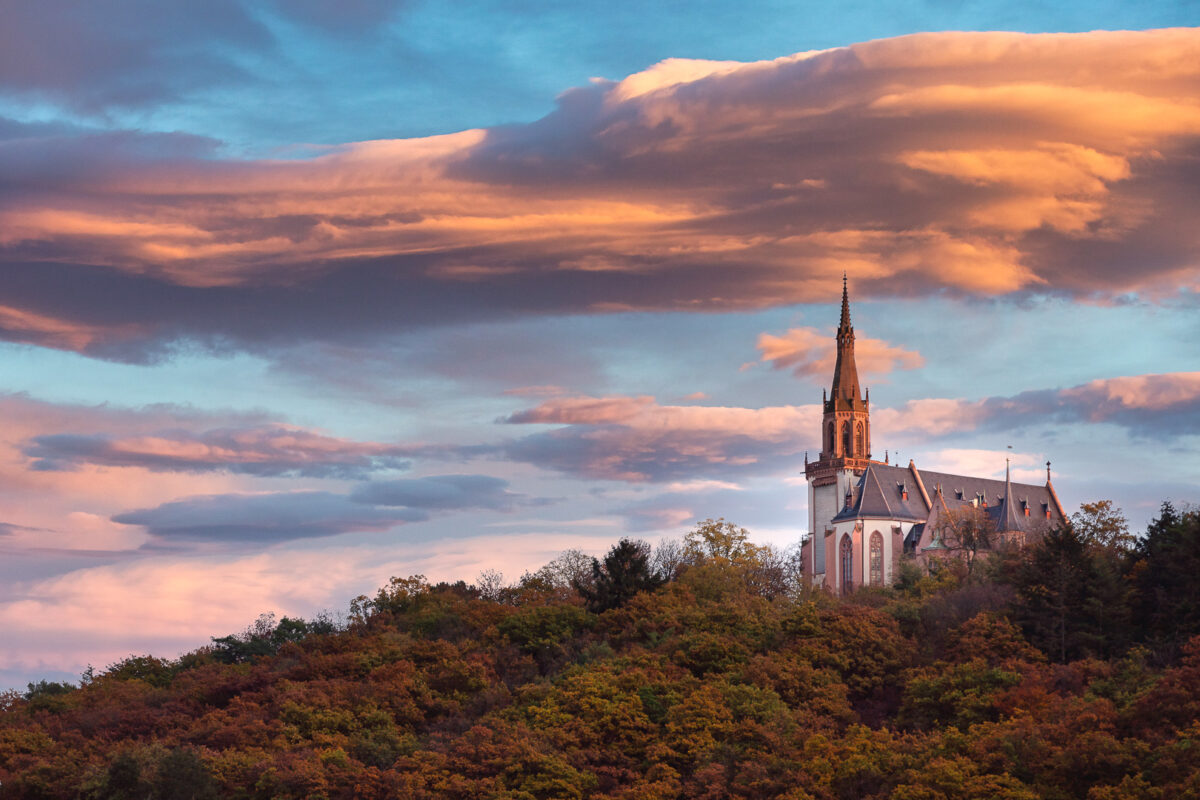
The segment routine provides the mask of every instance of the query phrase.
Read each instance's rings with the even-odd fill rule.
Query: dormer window
[[[907,501],[908,499],[908,493],[906,483],[902,482],[898,482],[897,486],[901,499]]]
[[[965,491],[960,488],[955,490],[955,496],[957,500],[965,500]]]

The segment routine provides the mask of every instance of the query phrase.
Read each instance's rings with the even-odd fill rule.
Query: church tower
[[[825,531],[831,528],[831,521],[847,503],[860,476],[872,462],[870,445],[869,394],[861,391],[854,354],[855,337],[850,315],[847,280],[844,275],[840,323],[836,334],[837,354],[831,389],[823,400],[822,449],[816,462],[806,462],[805,473],[809,486],[809,530],[813,540],[816,572],[825,572]]]

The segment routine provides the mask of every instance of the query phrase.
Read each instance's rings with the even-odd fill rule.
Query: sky
[[[0,3],[0,441],[0,687],[75,677],[133,654],[177,655],[247,626],[261,613],[309,616],[375,590],[393,575],[471,581],[490,568],[513,580],[571,548],[600,555],[621,537],[679,538],[701,519],[725,516],[781,548],[799,541],[807,524],[804,460],[819,452],[820,393],[829,384],[843,273],[848,276],[860,374],[872,393],[873,447],[929,470],[1000,477],[1010,456],[1016,480],[1043,483],[1048,460],[1064,507],[1109,498],[1142,528],[1163,502],[1200,503],[1200,28],[1200,3],[845,2],[534,3],[251,0]]]

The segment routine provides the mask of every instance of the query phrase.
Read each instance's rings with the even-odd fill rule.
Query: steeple
[[[861,393],[854,355],[854,331],[851,322],[848,297],[848,280],[844,272],[840,325],[837,332],[837,353],[830,399],[825,410],[852,410],[865,408],[865,402]]]
[[[854,356],[854,330],[851,322],[848,291],[848,278],[844,273],[840,321],[836,336],[837,353],[831,390],[827,396],[823,392],[822,449],[817,466],[818,471],[836,468],[862,469],[870,461],[869,398],[861,392]]]
[[[1010,472],[1009,459],[1006,458],[1005,494],[1002,503],[1002,507],[998,515],[997,526],[997,532],[1018,531],[1022,529],[1022,524],[1016,510],[1016,504],[1012,494],[1012,486],[1010,478]]]
[[[841,317],[839,327],[839,335],[844,331],[852,331],[848,300],[848,276],[844,271],[843,280],[843,290],[841,312]]]

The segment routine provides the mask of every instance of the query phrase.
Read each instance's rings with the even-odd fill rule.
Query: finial
[[[1047,474],[1047,483],[1051,483],[1051,463],[1049,460],[1046,462]]]
[[[885,464],[889,463],[889,451],[885,449]]]

